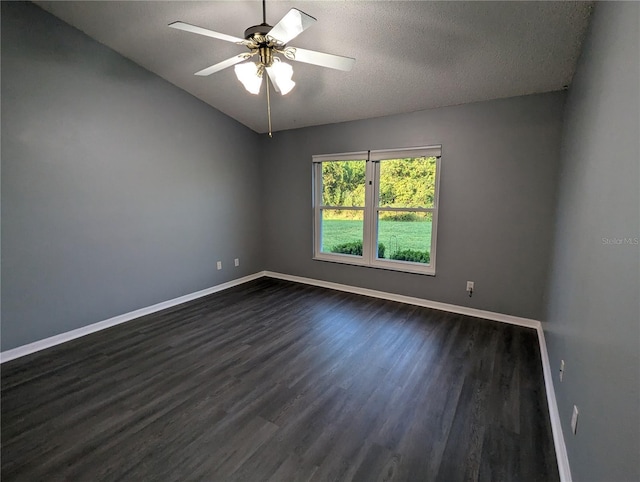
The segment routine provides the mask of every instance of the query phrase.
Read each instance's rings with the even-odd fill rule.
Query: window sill
[[[400,261],[383,261],[377,260],[373,263],[367,263],[362,257],[349,255],[321,254],[313,256],[313,260],[358,266],[362,267],[402,272],[412,274],[417,274],[431,276],[435,276],[435,266],[429,265],[421,265],[415,263]]]

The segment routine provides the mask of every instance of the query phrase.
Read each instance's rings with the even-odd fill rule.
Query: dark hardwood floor
[[[375,481],[559,481],[535,330],[319,288],[264,278],[1,365],[1,471],[2,481],[104,480],[311,481],[342,480]]]

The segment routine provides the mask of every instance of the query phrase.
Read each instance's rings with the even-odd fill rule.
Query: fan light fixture
[[[286,95],[288,93],[295,87],[296,83],[292,80],[293,70],[292,66],[282,61],[275,61],[271,67],[267,67],[268,72],[276,90],[279,90],[282,95]]]
[[[273,27],[266,23],[266,6],[263,0],[263,22],[245,30],[243,39],[182,22],[174,22],[168,25],[173,28],[246,46],[250,50],[196,72],[197,76],[207,76],[233,65],[237,77],[248,92],[257,96],[260,92],[263,77],[266,77],[266,90],[269,136],[272,137],[271,121],[270,92],[269,84],[271,83],[276,92],[286,96],[297,84],[292,80],[293,70],[292,66],[282,61],[276,54],[280,54],[286,59],[344,71],[351,71],[356,59],[288,46],[287,43],[315,23],[316,19],[297,9],[293,8]],[[259,62],[243,62],[257,55]]]
[[[255,95],[259,94],[262,81],[262,77],[259,73],[258,64],[251,62],[245,62],[247,63],[238,64],[234,66],[235,73],[238,79],[244,86],[247,91]]]
[[[250,62],[238,64],[234,67],[236,76],[248,92],[255,95],[259,94],[262,82],[265,66],[262,64]],[[275,58],[271,66],[265,67],[276,91],[284,95],[288,94],[296,85],[292,79],[293,71],[292,66]]]

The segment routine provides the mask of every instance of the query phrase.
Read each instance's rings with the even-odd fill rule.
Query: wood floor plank
[[[297,481],[435,481],[478,480],[559,481],[536,333],[531,329],[279,280],[261,278],[1,365],[1,477],[3,481],[42,480],[114,481],[118,480]]]

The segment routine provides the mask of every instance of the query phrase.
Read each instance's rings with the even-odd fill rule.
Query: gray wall
[[[540,320],[543,313],[545,285],[551,248],[563,109],[565,93],[557,92],[445,108],[360,121],[278,132],[268,144],[269,156],[268,168],[264,169],[266,217],[266,265],[269,270],[385,291]],[[426,145],[443,144],[437,252],[437,272],[435,277],[312,260],[311,155],[316,154]],[[465,290],[467,280],[475,281],[474,298],[469,298]]]
[[[573,476],[575,481],[640,481],[639,409],[640,405],[640,283],[640,247],[636,244],[606,244],[610,238],[640,238],[640,148],[640,73],[639,33],[640,7],[637,3],[604,2],[597,5],[567,103],[553,265],[550,287],[550,303],[545,330],[553,374],[557,373],[562,358],[567,364],[563,383],[555,377],[554,383]],[[570,432],[570,422],[573,403],[580,411],[577,436]]]
[[[260,189],[257,134],[131,62],[31,4],[2,2],[2,346],[5,350],[205,288],[263,269],[260,236]],[[223,260],[223,271],[215,270],[215,260]],[[241,267],[233,268],[233,257],[240,257]]]

